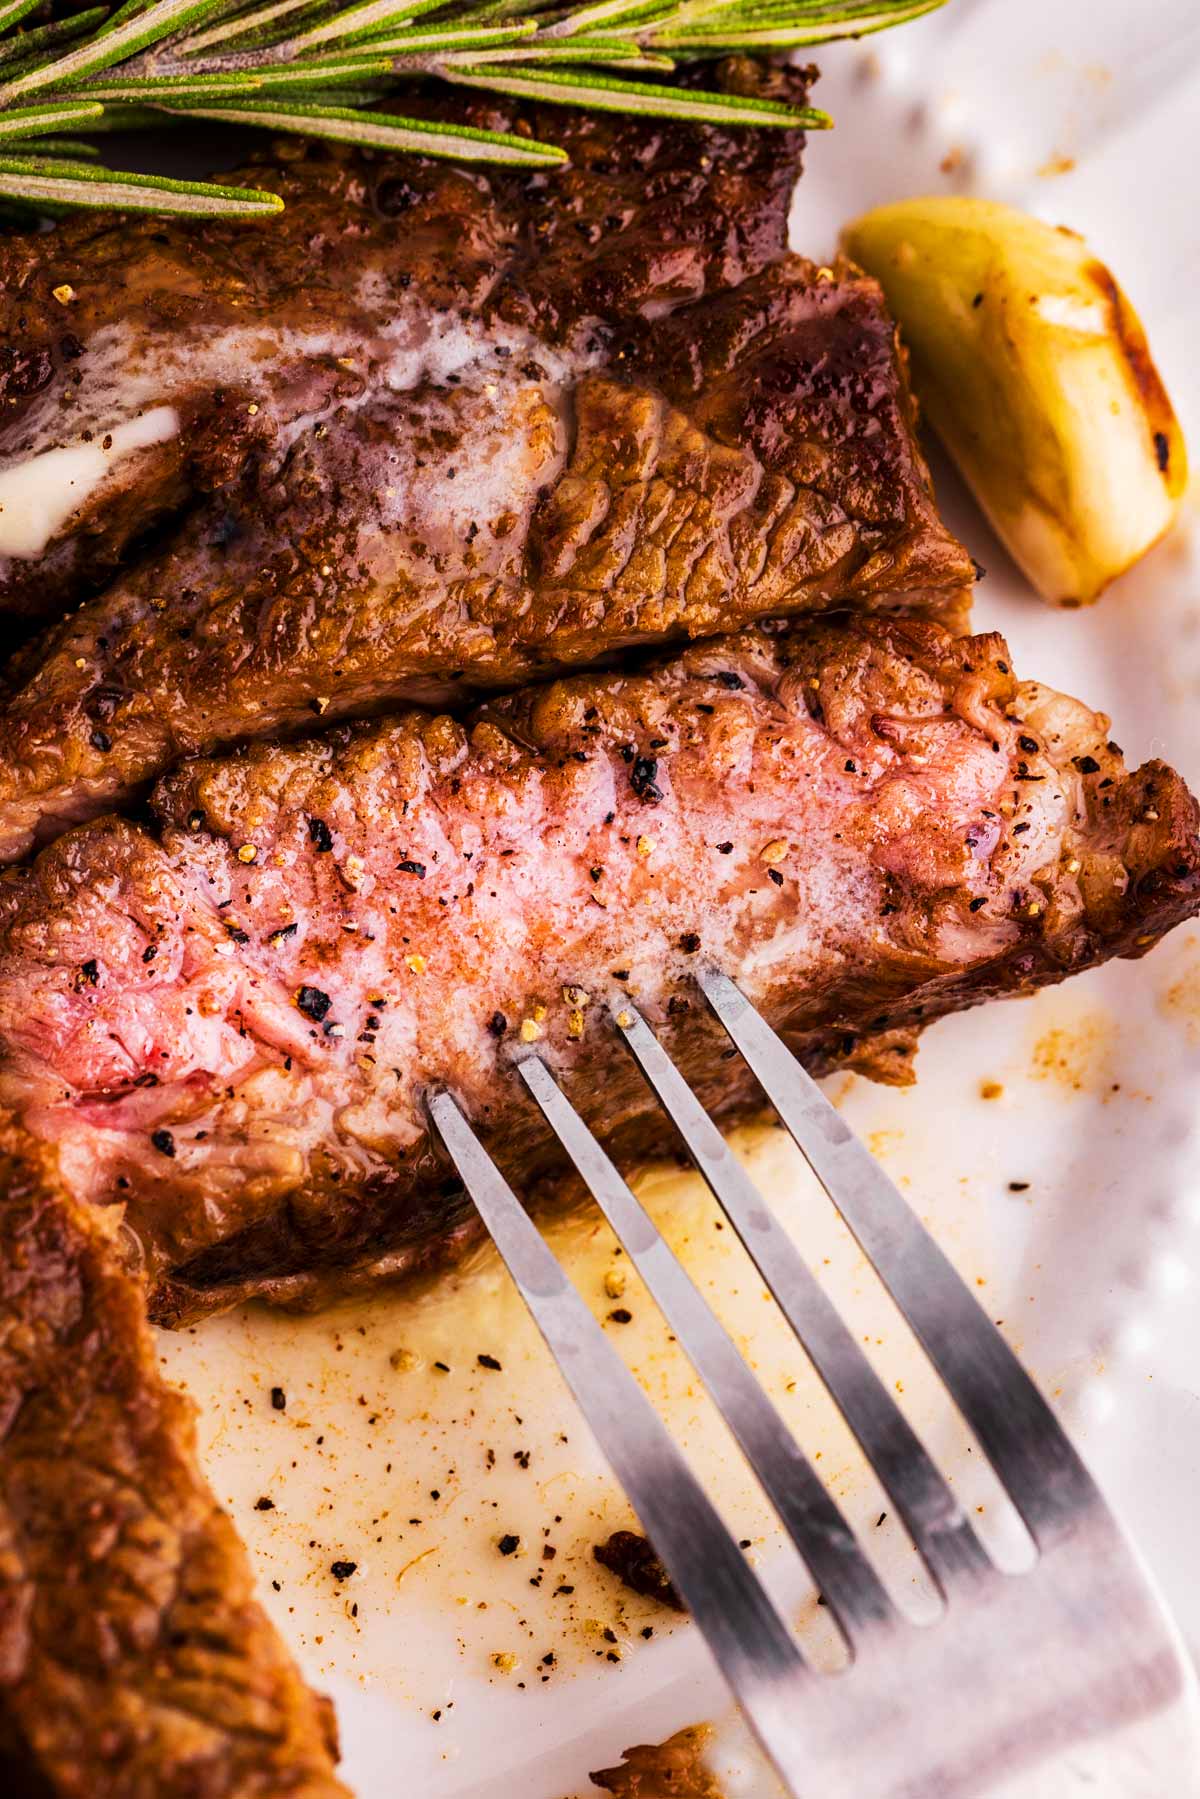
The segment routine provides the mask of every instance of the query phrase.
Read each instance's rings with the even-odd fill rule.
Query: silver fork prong
[[[763,1746],[792,1792],[798,1796],[805,1763],[797,1693],[811,1678],[794,1639],[683,1456],[621,1358],[609,1342],[449,1093],[440,1091],[428,1102],[432,1119],[497,1248],[593,1432]]]
[[[1075,1529],[1082,1509],[1102,1501],[1091,1479],[1037,1387],[904,1198],[785,1045],[723,972],[706,968],[698,976],[702,991],[808,1162],[916,1334],[1039,1546],[1044,1549],[1058,1528]]]
[[[636,1008],[623,998],[613,1008],[616,1021],[643,1072],[675,1126],[696,1165],[722,1207],[903,1519],[916,1547],[943,1592],[956,1574],[987,1575],[994,1568],[947,1484],[796,1248]]]
[[[894,1621],[895,1609],[849,1525],[734,1344],[606,1153],[572,1106],[541,1059],[530,1055],[518,1064],[523,1080],[656,1300],[738,1442],[851,1645],[863,1625]]]

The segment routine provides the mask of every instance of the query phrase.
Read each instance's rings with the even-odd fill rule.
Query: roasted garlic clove
[[[1186,481],[1186,449],[1137,315],[1111,274],[1079,236],[992,201],[939,196],[878,207],[847,228],[843,241],[849,256],[880,281],[911,353],[913,382],[925,412],[1016,561],[1046,600],[1071,606],[1090,602],[1161,537],[1175,515]]]

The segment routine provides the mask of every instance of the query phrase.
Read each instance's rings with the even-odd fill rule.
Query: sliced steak
[[[532,174],[299,144],[293,139],[230,177],[279,194],[287,209],[277,220],[248,226],[106,214],[71,217],[52,231],[0,239],[0,607],[38,616],[56,612],[110,572],[134,535],[193,496],[227,485],[249,459],[363,389],[365,370],[403,381],[403,352],[418,361],[431,319],[448,312],[474,320],[481,336],[496,317],[543,340],[562,341],[582,317],[619,325],[735,284],[782,254],[804,135],[583,115],[563,108],[506,106],[459,93],[439,104],[415,95],[404,107],[557,142],[572,158],[568,169]],[[813,71],[771,71],[734,59],[710,77],[724,90],[767,90],[803,103]],[[43,483],[28,471],[31,458],[56,456]]]
[[[938,522],[914,440],[893,328],[874,282],[787,258],[729,292],[627,336],[615,364],[600,337],[587,335],[575,361],[494,323],[479,338],[453,319],[432,323],[425,356],[458,360],[462,377],[422,377],[404,391],[361,396],[297,438],[280,468],[251,473],[20,659],[0,727],[0,855],[13,857],[68,823],[111,807],[184,755],[405,699],[446,703],[470,688],[509,686],[634,645],[725,631],[765,616],[838,605],[957,607],[972,567]]]
[[[422,713],[182,767],[157,789],[158,833],[112,819],[76,829],[0,881],[0,1099],[38,1136],[56,1141],[78,1194],[120,1202],[160,1319],[176,1322],[256,1293],[300,1304],[455,1252],[477,1227],[430,1139],[423,1096],[441,1082],[458,1092],[500,1162],[526,1187],[563,1172],[560,1158],[511,1069],[511,1055],[536,1043],[587,1118],[625,1164],[663,1148],[663,1123],[604,1015],[613,995],[634,997],[715,1116],[728,1121],[760,1101],[694,994],[688,972],[704,956],[729,970],[813,1070],[846,1065],[905,1081],[919,1029],[930,1019],[992,996],[1025,992],[1114,955],[1137,955],[1200,904],[1197,808],[1180,778],[1159,762],[1127,774],[1099,714],[1014,676],[999,636],[957,639],[928,622],[845,618],[695,646],[649,673],[581,675],[487,705],[468,725]]]
[[[78,1202],[60,1179],[52,1149],[31,1143],[7,1125],[0,1130],[0,1788],[18,1799],[350,1799],[333,1772],[337,1746],[331,1708],[307,1690],[254,1597],[245,1551],[195,1468],[191,1405],[162,1383],[141,1289],[122,1268],[114,1241],[115,1215]]]
[[[282,221],[262,228],[93,220],[0,248],[9,324],[45,377],[22,376],[0,421],[0,542],[25,546],[8,564],[10,591],[86,601],[13,661],[0,731],[0,861],[134,795],[180,756],[410,700],[426,704],[610,659],[622,648],[727,631],[762,617],[845,605],[961,617],[974,569],[935,511],[893,326],[876,283],[844,266],[823,270],[785,253],[787,198],[799,164],[800,134],[694,128],[544,109],[528,122],[571,150],[570,169],[527,177],[308,149],[254,172],[288,199]],[[95,593],[136,520],[182,507],[182,515]],[[88,518],[71,513],[41,546],[54,507],[86,490]],[[805,71],[757,73],[802,98]],[[86,469],[134,442],[96,487]],[[737,62],[721,66],[726,87],[751,79]],[[69,355],[45,336],[69,321]]]

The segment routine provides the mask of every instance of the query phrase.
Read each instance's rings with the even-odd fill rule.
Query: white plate
[[[422,1296],[386,1296],[304,1320],[247,1312],[161,1342],[165,1365],[199,1400],[204,1464],[252,1549],[265,1601],[312,1677],[338,1700],[348,1779],[361,1797],[525,1794],[525,1799],[564,1799],[627,1746],[729,1711],[694,1629],[630,1595],[592,1565],[591,1546],[630,1517],[502,1273],[487,1259]],[[1183,929],[1145,961],[1104,970],[1036,999],[937,1024],[925,1037],[916,1090],[898,1095],[846,1077],[830,1084],[854,1124],[900,1180],[1070,1423],[1171,1594],[1193,1644],[1200,1641],[1200,1554],[1192,1524],[1200,1451],[1194,1285],[1200,1234],[1196,1099],[1200,1075],[1200,927]],[[793,217],[796,247],[829,255],[841,221],[882,198],[967,188],[1012,198],[1085,232],[1138,305],[1193,447],[1200,455],[1200,384],[1193,344],[1200,238],[1190,173],[1200,86],[1200,24],[1193,1],[955,0],[949,10],[898,33],[823,52],[820,96],[839,126],[811,143]],[[1200,784],[1200,537],[1193,498],[1186,526],[1088,613],[1052,613],[1031,597],[948,470],[939,473],[948,518],[990,571],[978,592],[977,625],[1008,634],[1018,668],[1106,707],[1131,761],[1162,754]],[[658,1174],[647,1183],[649,1202],[723,1311],[908,1603],[922,1595],[880,1497],[696,1183]],[[935,1387],[778,1132],[742,1139],[756,1171],[863,1332],[870,1349],[996,1540],[1004,1541],[1004,1509],[951,1430]],[[610,1329],[697,1458],[755,1559],[777,1579],[767,1516],[707,1403],[632,1282],[622,1299],[635,1321]],[[576,1223],[558,1236],[601,1317],[616,1304],[603,1282],[618,1264],[603,1231]],[[769,1793],[771,1779],[733,1734],[721,1752],[728,1792]],[[787,1595],[810,1628],[821,1623],[802,1587]]]

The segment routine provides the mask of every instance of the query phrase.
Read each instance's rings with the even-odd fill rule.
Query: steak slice
[[[76,215],[53,230],[0,239],[0,470],[73,446],[83,454],[45,467],[78,483],[66,511],[65,479],[0,495],[0,607],[34,616],[52,614],[101,581],[148,522],[230,482],[251,455],[363,389],[363,350],[419,350],[431,314],[469,315],[484,331],[493,317],[557,342],[583,317],[618,325],[735,284],[783,253],[804,134],[592,116],[552,106],[500,105],[459,92],[440,103],[408,96],[401,107],[558,142],[572,159],[569,168],[534,174],[285,142],[231,177],[279,194],[287,211],[265,226],[107,214]],[[803,104],[813,70],[770,70],[736,58],[716,66],[711,79],[724,91],[766,92]]]
[[[624,1164],[663,1150],[665,1126],[604,1014],[614,994],[637,1001],[712,1113],[725,1122],[760,1105],[754,1085],[695,995],[688,972],[704,956],[731,973],[812,1070],[844,1065],[907,1081],[917,1032],[931,1019],[992,996],[1027,992],[1114,955],[1137,955],[1200,905],[1198,808],[1178,775],[1157,761],[1128,774],[1099,714],[1014,675],[999,636],[956,639],[932,623],[848,617],[694,646],[649,673],[580,675],[486,705],[468,724],[420,713],[183,766],[157,788],[157,833],[113,818],[76,829],[0,880],[0,1099],[38,1136],[56,1141],[76,1192],[103,1203],[120,1202],[160,1320],[175,1323],[255,1294],[299,1304],[456,1253],[478,1226],[432,1143],[422,1098],[441,1082],[459,1093],[496,1158],[524,1187],[562,1178],[562,1158],[511,1068],[511,1056],[536,1043],[586,1118]]]
[[[366,392],[297,437],[281,466],[255,469],[19,659],[0,729],[0,855],[14,858],[67,824],[122,802],[179,758],[244,738],[311,727],[315,715],[362,714],[402,699],[445,704],[471,688],[512,686],[637,645],[728,631],[760,617],[839,605],[957,609],[973,569],[939,524],[911,433],[910,409],[891,324],[873,281],[786,258],[736,288],[626,337],[614,361],[600,336],[554,354],[505,326],[464,339],[461,321],[432,328],[462,374],[390,392],[369,367]]]
[[[307,1690],[254,1597],[245,1551],[196,1470],[190,1403],[162,1384],[141,1290],[121,1267],[113,1236],[117,1214],[81,1204],[60,1179],[53,1152],[6,1125],[0,1132],[0,1787],[32,1799],[350,1799],[333,1772],[336,1748],[332,1709]]]

